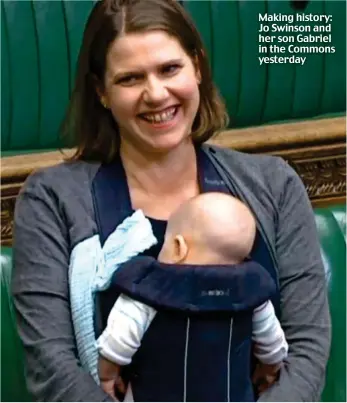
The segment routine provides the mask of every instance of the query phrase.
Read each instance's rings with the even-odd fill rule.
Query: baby
[[[164,244],[158,257],[158,261],[169,264],[216,265],[218,271],[218,265],[235,265],[241,263],[249,256],[254,242],[256,231],[256,222],[249,208],[237,199],[229,195],[221,193],[204,193],[185,202],[173,213],[168,222],[165,237]],[[115,388],[123,394],[125,388],[120,375],[121,367],[130,364],[133,356],[139,347],[143,336],[156,314],[155,309],[122,294],[115,303],[109,315],[106,329],[97,341],[99,353],[99,374],[102,388],[109,394],[115,398]],[[287,356],[288,347],[284,333],[276,316],[272,304],[270,300],[253,310],[252,323],[252,338],[254,345],[254,354],[262,366],[257,371],[258,392],[261,392],[275,381],[282,362]],[[259,386],[259,380],[266,380]]]

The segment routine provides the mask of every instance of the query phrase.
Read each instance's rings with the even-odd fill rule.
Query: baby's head
[[[157,260],[165,263],[206,264],[236,264],[242,262],[250,253],[254,242],[256,230],[256,223],[253,215],[247,206],[236,198],[224,193],[211,192],[199,195],[182,204],[169,218],[163,247]]]

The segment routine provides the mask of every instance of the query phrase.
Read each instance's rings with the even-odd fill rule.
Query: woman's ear
[[[200,69],[197,69],[196,74],[198,86],[199,85],[201,84],[202,77],[201,79],[201,74]]]
[[[99,81],[95,76],[94,79],[94,87],[100,102],[102,106],[106,109],[108,109],[109,108],[105,93],[105,91],[103,90],[101,85]]]
[[[195,72],[198,85],[199,84],[200,84],[202,79],[201,78],[201,73],[199,59],[197,54],[195,54],[193,58],[193,63],[195,68]]]
[[[185,260],[188,254],[188,246],[185,239],[182,235],[176,235],[174,239],[174,263],[184,263]]]

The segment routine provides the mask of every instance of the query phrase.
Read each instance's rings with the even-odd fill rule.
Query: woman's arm
[[[281,196],[278,215],[276,247],[277,251],[282,314],[281,322],[289,347],[288,357],[281,372],[279,382],[274,385],[261,396],[259,401],[319,401],[325,381],[325,371],[330,349],[331,327],[327,296],[327,287],[313,211],[305,189],[299,177],[289,166],[281,161],[281,166],[274,170],[274,175],[286,175],[286,179]]]
[[[25,351],[28,389],[37,401],[113,401],[81,367],[78,360],[70,309],[68,279],[69,248],[68,243],[68,231],[63,212],[59,205],[56,195],[42,186],[37,176],[31,178],[18,197],[15,212],[14,241],[14,266],[12,287],[19,334],[24,346]]]

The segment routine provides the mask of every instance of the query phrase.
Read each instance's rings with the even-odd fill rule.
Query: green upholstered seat
[[[2,248],[0,257],[1,261],[1,388],[0,393],[1,401],[10,402],[31,401],[30,396],[26,389],[24,367],[23,352],[21,343],[16,329],[15,320],[10,287],[12,266],[12,257],[11,248]]]
[[[62,144],[59,134],[59,128],[66,109],[74,78],[76,62],[84,28],[88,15],[95,1],[91,0],[73,1],[60,0],[50,1],[30,1],[12,0],[1,3],[1,66],[2,70],[1,79],[2,89],[1,116],[1,130],[2,150],[17,150],[44,149],[56,148]]]
[[[323,259],[326,272],[329,290],[329,302],[332,319],[332,346],[326,375],[327,383],[322,397],[322,401],[346,401],[346,211],[345,206],[339,206],[332,208],[316,209],[316,221],[318,228],[321,245]]]
[[[332,319],[332,346],[327,371],[325,388],[322,397],[322,401],[337,401],[342,402],[346,401],[346,264],[346,239],[345,235],[346,225],[346,211],[344,206],[335,206],[330,208],[318,209],[315,212],[317,225],[320,238],[323,259],[326,272],[329,291],[329,300]],[[12,266],[11,248],[2,248],[1,253],[1,374],[1,401],[28,401],[30,398],[25,386],[22,348],[17,334],[9,286]]]
[[[346,22],[345,3],[337,0],[322,0],[308,1],[305,13],[332,15],[332,43],[323,45],[335,46],[336,52],[328,54],[319,53],[313,54],[301,54],[297,56],[307,56],[304,66],[293,64],[264,64],[260,66],[258,59],[259,53],[259,14],[297,14],[290,0],[226,1],[187,0],[182,2],[194,20],[203,38],[211,63],[214,78],[227,105],[233,126],[251,126],[280,120],[309,118],[321,114],[345,111],[346,83]],[[315,44],[294,42],[293,45],[313,45]],[[279,22],[278,25],[285,25],[287,22]],[[291,56],[292,54],[285,53],[281,56]],[[272,22],[261,22],[269,26]],[[312,27],[315,23],[306,23]],[[290,32],[285,35],[296,35]]]

